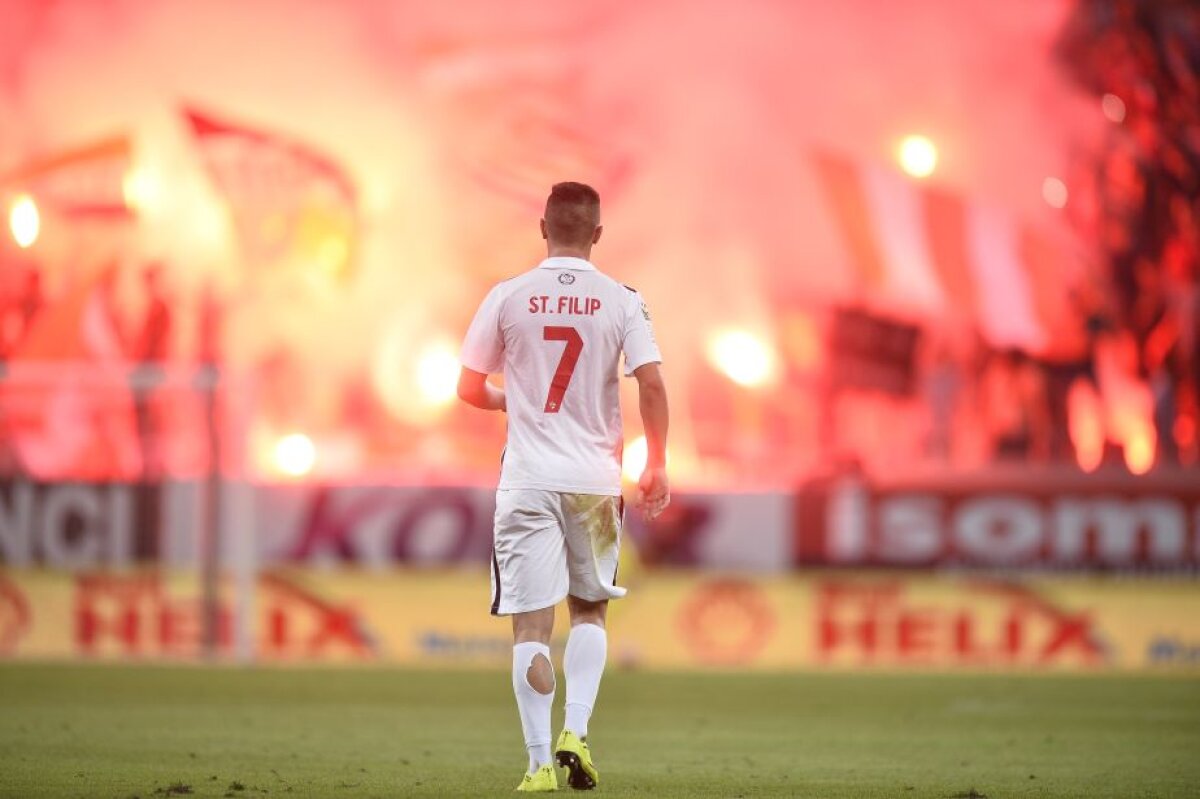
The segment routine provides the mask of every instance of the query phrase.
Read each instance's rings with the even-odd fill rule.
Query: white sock
[[[521,721],[526,747],[529,753],[531,772],[551,762],[551,712],[556,688],[553,684],[549,694],[541,694],[529,684],[527,674],[536,656],[540,654],[550,663],[550,648],[538,642],[522,642],[513,647],[513,686]]]
[[[595,704],[606,660],[607,646],[606,629],[586,622],[572,627],[569,635],[564,657],[564,672],[566,683],[565,727],[582,738],[588,734],[588,722]]]

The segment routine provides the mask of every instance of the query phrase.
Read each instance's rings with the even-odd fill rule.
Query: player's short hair
[[[559,244],[584,246],[590,242],[600,222],[600,200],[598,192],[586,184],[575,182],[562,182],[554,185],[546,202],[544,218],[548,239]]]

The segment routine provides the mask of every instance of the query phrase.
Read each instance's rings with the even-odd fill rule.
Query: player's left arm
[[[475,407],[487,410],[495,410],[506,411],[506,397],[503,389],[493,385],[487,381],[487,375],[473,370],[466,367],[462,367],[457,387],[458,396],[465,402]]]
[[[625,358],[627,374],[633,375],[638,381],[640,410],[648,449],[647,462],[639,481],[639,500],[646,518],[653,521],[670,503],[669,483],[666,468],[666,446],[669,416],[666,389],[659,367],[662,358],[654,336],[648,309],[638,292],[633,292],[626,310],[626,321],[622,345]]]

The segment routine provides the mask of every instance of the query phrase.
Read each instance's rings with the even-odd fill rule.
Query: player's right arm
[[[506,399],[504,390],[487,382],[487,375],[468,368],[464,366],[461,370],[457,386],[457,393],[460,399],[472,406],[486,410],[506,410]]]
[[[639,480],[639,495],[646,519],[654,519],[666,508],[670,501],[669,485],[666,468],[666,444],[669,421],[669,414],[666,389],[658,363],[647,363],[634,371],[639,390],[639,405],[648,451],[646,466]]]
[[[503,369],[504,343],[500,325],[500,315],[503,304],[504,295],[499,285],[491,290],[477,311],[466,334],[460,355],[461,370],[457,388],[458,395],[464,402],[486,410],[506,410],[506,398],[503,390],[487,382],[487,376]]]

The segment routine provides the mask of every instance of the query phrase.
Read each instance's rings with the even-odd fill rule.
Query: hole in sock
[[[541,694],[546,695],[551,694],[555,688],[555,679],[552,666],[544,654],[539,653],[534,656],[526,673],[526,681],[531,688]]]

